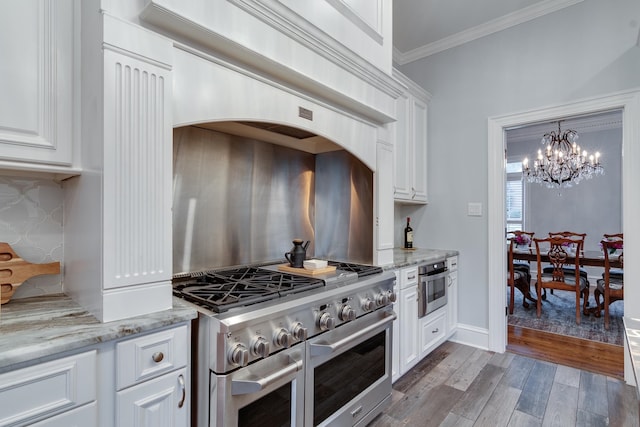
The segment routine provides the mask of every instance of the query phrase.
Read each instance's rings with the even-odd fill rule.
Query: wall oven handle
[[[317,356],[328,355],[336,352],[345,347],[352,346],[354,341],[387,324],[394,321],[397,317],[394,311],[385,312],[385,317],[381,320],[362,329],[355,333],[333,343],[312,343],[310,346],[311,356]]]
[[[255,393],[260,391],[279,380],[288,376],[302,369],[303,365],[303,360],[297,360],[278,371],[264,377],[257,379],[233,379],[231,386],[231,395],[239,395]]]

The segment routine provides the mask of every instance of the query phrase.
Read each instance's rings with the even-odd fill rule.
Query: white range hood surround
[[[395,100],[403,89],[392,77],[391,1],[381,0],[360,5],[355,1],[339,0],[306,2],[292,1],[199,0],[186,2],[178,0],[150,0],[140,14],[141,25],[152,25],[154,30],[164,32],[167,36],[205,52],[237,62],[244,69],[249,69],[307,94],[314,98],[343,108],[380,124],[395,121]]]

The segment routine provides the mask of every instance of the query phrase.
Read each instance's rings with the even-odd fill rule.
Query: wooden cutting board
[[[328,266],[324,268],[314,269],[299,268],[293,267],[287,264],[278,265],[278,270],[291,273],[305,275],[312,275],[310,276],[326,273],[332,272],[336,270],[336,266]]]
[[[0,304],[8,303],[17,288],[26,280],[35,276],[47,274],[60,274],[60,263],[56,262],[41,264],[33,264],[24,260],[18,256],[8,243],[0,242]]]

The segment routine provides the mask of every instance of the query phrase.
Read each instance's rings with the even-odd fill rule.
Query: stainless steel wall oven
[[[432,262],[419,266],[418,271],[419,276],[418,289],[418,299],[419,303],[418,312],[418,316],[422,317],[444,306],[447,302],[448,274],[446,261],[445,259]]]

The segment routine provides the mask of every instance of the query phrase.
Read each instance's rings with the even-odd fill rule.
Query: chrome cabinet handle
[[[157,363],[161,362],[164,358],[164,354],[161,352],[157,352],[152,355],[152,360]]]
[[[436,330],[432,330],[433,335],[434,334],[439,332],[439,328],[434,329]]]
[[[184,378],[182,374],[178,376],[178,381],[182,390],[182,396],[179,402],[178,403],[178,408],[182,408],[184,405],[186,398],[186,390]]]

